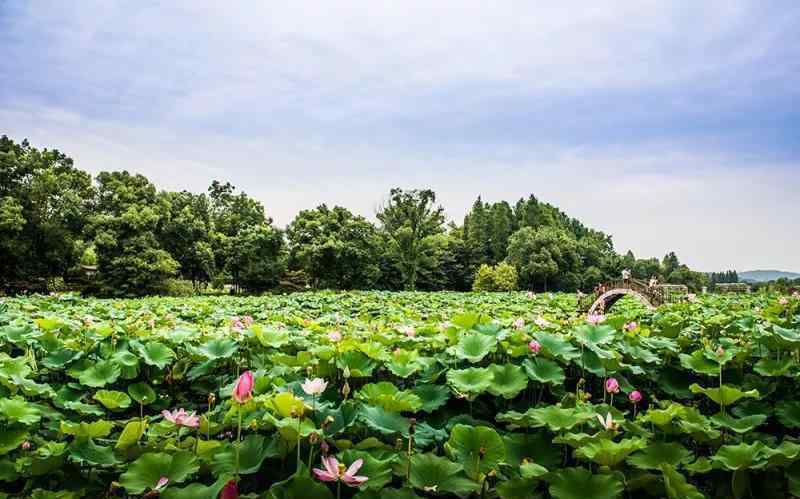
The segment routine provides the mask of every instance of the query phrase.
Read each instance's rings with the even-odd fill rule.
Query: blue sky
[[[651,257],[673,249],[688,263],[702,270],[776,268],[799,271],[800,145],[800,4],[793,1],[667,1],[451,2],[331,2],[323,5],[294,2],[191,2],[184,6],[165,6],[160,2],[82,2],[79,9],[66,2],[0,2],[0,132],[66,151],[86,170],[127,169],[146,174],[162,188],[203,191],[213,178],[228,180],[260,199],[279,226],[288,223],[299,210],[324,202],[342,205],[371,218],[391,186],[435,188],[450,217],[459,221],[478,193],[488,200],[513,200],[532,192],[589,224],[613,234],[617,249]]]

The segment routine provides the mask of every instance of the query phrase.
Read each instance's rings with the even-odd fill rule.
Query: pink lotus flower
[[[540,352],[541,346],[539,342],[535,340],[531,340],[528,345],[529,351],[533,353],[533,354],[537,354]]]
[[[32,445],[29,440],[28,442],[27,440],[21,444],[21,448],[23,451],[27,451],[31,449],[32,447]]]
[[[783,306],[788,305],[789,301],[786,297],[781,297],[778,303]]]
[[[169,478],[166,476],[161,476],[160,478],[153,489],[155,491],[159,491],[165,488],[169,482]]]
[[[635,404],[639,403],[642,399],[643,398],[641,392],[637,391],[639,390],[634,390],[634,391],[630,393],[628,397],[631,402]]]
[[[624,326],[624,330],[630,332],[634,330],[638,327],[638,324],[634,321],[633,321],[626,323]]]
[[[528,299],[532,299],[536,297],[535,296],[534,292],[530,291],[527,292],[527,297]]]
[[[333,482],[340,481],[351,487],[357,487],[367,481],[369,477],[355,475],[363,464],[363,459],[358,459],[351,464],[349,468],[345,468],[345,465],[338,462],[335,457],[332,456],[322,457],[322,463],[325,469],[316,468],[312,471],[319,480],[327,482]]]
[[[605,385],[605,388],[608,393],[618,393],[620,389],[618,381],[614,378],[610,378],[606,381]]]
[[[606,319],[605,315],[596,313],[591,313],[587,318],[587,322],[590,324],[595,326],[600,324],[606,320]]]
[[[548,321],[541,317],[538,317],[534,322],[536,326],[543,329],[548,327],[551,325]]]
[[[242,320],[243,325],[248,328],[253,325],[254,321],[253,317],[249,315],[246,315]]]
[[[244,329],[244,325],[241,320],[238,316],[235,316],[231,318],[230,325],[231,329],[235,330],[236,331],[240,331]]]
[[[687,294],[687,300],[692,303],[694,303],[698,302],[698,300],[696,294],[692,293],[688,293],[690,294]]]
[[[333,342],[337,342],[341,341],[342,337],[342,334],[338,331],[333,331],[328,333],[328,339]]]
[[[800,299],[800,291],[795,291],[792,293],[792,297],[796,299]]]
[[[219,499],[238,499],[239,497],[237,484],[235,480],[229,480],[226,484],[221,491]]]
[[[409,326],[405,328],[404,327],[403,331],[406,336],[410,338],[414,338],[416,335],[416,331],[414,327],[413,326]]]
[[[520,318],[517,318],[513,323],[513,327],[516,329],[520,329],[524,327],[525,326],[525,322],[524,319]]]
[[[301,386],[305,393],[309,395],[315,396],[319,395],[324,392],[327,387],[327,382],[320,378],[315,378],[312,380],[306,379],[304,383]]]
[[[151,318],[152,319],[149,319],[147,323],[149,328],[152,329],[156,328],[155,327],[155,320]]]
[[[162,416],[167,420],[178,426],[183,426],[193,428],[197,428],[200,423],[199,417],[195,415],[195,411],[188,413],[182,408],[171,412],[166,410],[162,410]]]
[[[234,388],[232,396],[239,404],[244,403],[251,399],[254,386],[254,377],[251,371],[247,370],[238,379]]]

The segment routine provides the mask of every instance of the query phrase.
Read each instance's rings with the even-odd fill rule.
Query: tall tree
[[[520,286],[527,289],[544,290],[573,290],[581,284],[580,275],[580,256],[577,243],[571,235],[562,229],[547,227],[536,229],[529,227],[524,227],[511,235],[508,251],[508,262],[515,266],[519,276]]]
[[[336,206],[332,210],[323,204],[313,210],[302,210],[287,228],[287,235],[290,247],[290,264],[293,269],[303,270],[317,287],[343,289],[366,289],[372,287],[379,277],[380,269],[378,264],[379,240],[376,228],[363,217],[355,215],[345,208]]]
[[[390,251],[397,257],[397,265],[402,275],[405,289],[412,290],[416,289],[418,273],[421,263],[434,242],[432,237],[443,232],[444,212],[442,207],[436,205],[436,194],[430,189],[405,191],[399,188],[395,188],[390,191],[389,199],[377,216],[390,242]]]

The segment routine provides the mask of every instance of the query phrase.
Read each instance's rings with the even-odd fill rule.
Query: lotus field
[[[328,499],[404,499],[427,497],[598,499],[629,498],[785,498],[800,494],[800,297],[771,295],[706,295],[650,311],[633,301],[622,300],[602,317],[577,314],[575,295],[510,293],[320,293],[251,297],[152,298],[133,300],[86,299],[71,295],[6,298],[0,305],[0,498],[72,499],[110,497]]]

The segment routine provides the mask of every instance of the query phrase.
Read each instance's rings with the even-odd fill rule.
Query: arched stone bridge
[[[625,296],[633,296],[649,309],[653,309],[665,303],[677,301],[677,297],[683,298],[688,290],[686,286],[680,285],[664,285],[658,284],[652,285],[641,280],[631,278],[615,280],[600,284],[593,295],[589,295],[579,300],[578,306],[580,311],[590,314],[603,313],[609,309],[618,301]]]

